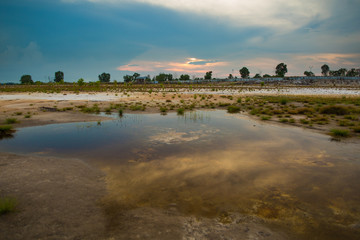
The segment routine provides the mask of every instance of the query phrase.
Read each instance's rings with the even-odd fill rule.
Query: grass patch
[[[15,118],[8,118],[5,120],[5,124],[13,124],[18,123],[18,120]]]
[[[100,109],[97,104],[95,104],[91,107],[81,106],[78,107],[82,109],[80,110],[85,113],[95,113],[99,114],[100,113]]]
[[[305,124],[309,124],[310,123],[309,120],[305,119],[300,119],[300,123]]]
[[[358,126],[353,128],[352,128],[355,133],[360,133],[360,126]]]
[[[288,99],[282,98],[281,100],[280,98],[280,102],[282,105],[286,105],[288,103]]]
[[[160,107],[160,112],[165,113],[169,110],[165,107]]]
[[[7,197],[0,197],[0,215],[2,215],[13,212],[15,211],[17,203],[16,199]]]
[[[221,102],[217,105],[220,107],[225,107],[230,106],[230,103],[223,103]]]
[[[319,111],[320,113],[325,114],[330,114],[341,115],[345,115],[349,113],[350,112],[348,108],[348,107],[343,106],[339,105],[334,105],[332,106],[328,106],[322,107]]]
[[[264,121],[272,119],[271,118],[271,116],[262,116],[261,119],[262,120]]]
[[[2,138],[10,135],[10,136],[16,131],[12,128],[14,127],[10,125],[1,125],[0,128],[0,139]]]
[[[295,110],[297,114],[311,114],[315,112],[314,109],[306,107],[302,107],[298,108]]]
[[[180,115],[184,115],[185,109],[184,108],[180,108],[178,109],[177,110],[177,114]]]
[[[230,113],[236,113],[240,112],[240,107],[232,105],[230,105],[229,107],[228,105],[227,112]]]
[[[144,111],[145,110],[145,106],[141,105],[132,105],[134,106],[130,106],[129,109],[133,111]]]
[[[334,137],[347,137],[349,136],[349,132],[348,130],[336,129],[331,129],[330,131],[330,135],[332,135]]]

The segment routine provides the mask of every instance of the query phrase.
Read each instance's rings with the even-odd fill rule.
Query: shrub
[[[81,107],[81,111],[85,113],[98,113],[96,114],[100,113],[100,110],[97,104],[95,104],[91,107],[85,107],[87,106]]]
[[[145,106],[141,105],[132,105],[134,106],[130,106],[130,110],[135,111],[144,111],[145,110]]]
[[[14,212],[17,204],[16,200],[14,198],[4,197],[0,197],[0,215],[7,214],[7,213]]]
[[[177,108],[177,114],[179,115],[183,115],[185,110],[183,108],[179,108],[178,110]]]
[[[354,127],[353,130],[354,132],[359,133],[360,133],[360,126],[356,126],[358,127]]]
[[[230,103],[224,103],[220,102],[218,105],[219,107],[223,107],[230,106]]]
[[[281,99],[280,102],[282,105],[286,105],[288,101],[287,99]]]
[[[230,113],[236,113],[240,112],[240,107],[232,105],[230,105],[229,107],[228,105],[227,112]]]
[[[341,115],[345,115],[349,113],[349,109],[346,107],[338,105],[334,105],[332,106],[328,106],[322,107],[319,111],[320,113],[325,114],[330,114]]]
[[[271,118],[271,116],[263,116],[262,115],[261,120],[267,121],[265,120],[270,120]]]
[[[303,124],[309,124],[310,122],[308,120],[304,119],[300,119],[300,122]]]
[[[314,113],[314,109],[306,107],[303,107],[299,108],[295,110],[297,114],[301,114]]]
[[[118,112],[120,117],[124,116],[123,115],[123,110],[121,109],[120,108]]]
[[[331,135],[335,137],[347,137],[349,136],[349,132],[348,130],[336,129],[331,129],[330,132]]]
[[[5,120],[5,124],[13,124],[18,122],[16,118],[8,118]]]

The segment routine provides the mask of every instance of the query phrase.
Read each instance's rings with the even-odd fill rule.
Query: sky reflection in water
[[[258,216],[301,235],[317,236],[321,239],[336,239],[340,236],[351,238],[360,232],[358,227],[360,223],[360,149],[358,144],[331,142],[328,136],[314,133],[298,128],[275,126],[254,121],[240,115],[231,115],[221,111],[186,112],[185,116],[150,114],[128,114],[123,118],[101,123],[71,123],[21,129],[13,139],[7,139],[0,142],[0,150],[18,152],[82,158],[101,168],[107,175],[106,179],[109,193],[104,200],[118,203],[121,206],[130,208],[142,206],[161,207],[176,206],[182,213],[211,217],[215,217],[224,212],[237,212]]]

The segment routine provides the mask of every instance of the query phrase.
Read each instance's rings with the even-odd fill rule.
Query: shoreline
[[[267,103],[266,98],[288,98],[292,108],[310,108],[309,104],[306,103],[308,99],[315,98],[324,102],[330,99],[329,105],[334,104],[332,99],[337,99],[338,104],[342,104],[343,99],[352,98],[359,102],[360,96],[326,95],[307,96],[305,95],[264,95],[236,93],[236,95],[224,95],[220,93],[206,94],[194,94],[190,92],[159,92],[155,93],[139,92],[132,92],[124,94],[111,92],[107,93],[92,93],[78,94],[67,93],[57,94],[38,93],[34,94],[14,93],[8,94],[0,93],[0,124],[6,124],[6,119],[11,118],[17,121],[13,126],[16,128],[47,125],[48,124],[79,122],[100,122],[114,119],[110,116],[95,114],[101,112],[112,113],[120,109],[124,114],[133,113],[158,113],[165,114],[168,112],[176,112],[178,108],[182,108],[186,111],[211,109],[209,110],[219,109],[226,110],[229,105],[236,105],[240,107],[240,113],[249,117],[255,120],[263,120],[272,124],[279,124],[287,126],[300,127],[325,134],[329,134],[330,129],[337,128],[343,129],[343,125],[338,126],[339,121],[346,122],[343,124],[349,124],[347,120],[342,120],[340,116],[330,121],[329,117],[318,117],[314,114],[314,124],[311,123],[312,119],[307,119],[309,114],[288,113],[289,109],[281,110],[288,105],[278,105],[271,103]],[[271,109],[278,108],[280,113],[275,112],[275,115],[266,116],[270,111],[260,106],[265,104]],[[354,121],[346,128],[352,132],[352,126],[356,127],[356,121]],[[257,112],[253,113],[253,109],[255,104],[260,105]],[[354,132],[355,139],[359,139],[360,135]],[[298,103],[296,98],[301,98],[302,104]],[[78,100],[89,97],[93,100]],[[258,98],[263,98],[260,103],[256,103]],[[236,102],[236,99],[241,99],[243,102]],[[4,100],[4,98],[11,96],[9,100]],[[61,100],[64,96],[68,100]],[[24,97],[29,97],[26,99],[21,99]],[[291,99],[295,99],[293,104]],[[41,97],[48,98],[43,100]]]

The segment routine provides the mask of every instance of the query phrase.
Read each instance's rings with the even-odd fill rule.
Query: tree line
[[[20,79],[20,83],[23,84],[28,84],[41,83],[43,82],[38,81],[34,82],[32,79],[31,75],[22,75]],[[53,80],[55,83],[59,83],[60,84],[64,83],[64,73],[61,71],[57,71],[56,73],[55,71],[55,76]],[[99,75],[98,76],[99,82],[104,83],[109,83],[111,78],[111,76],[109,73],[105,73],[105,72]],[[84,80],[85,79],[81,78],[77,81],[80,84],[78,85],[82,85],[84,84]]]
[[[176,80],[190,80],[190,74],[183,74],[179,76],[181,77],[175,79],[173,75],[165,73],[160,73],[151,79],[150,75],[143,77],[138,73],[134,73],[133,75],[127,75],[123,76],[123,80],[127,83],[132,82],[147,82],[151,81],[156,82],[162,82]],[[360,76],[360,69],[353,68],[349,70],[345,68],[341,68],[337,70],[331,70],[327,64],[321,65],[321,72],[322,76],[349,77],[355,77]],[[253,78],[263,78],[280,77],[284,77],[288,71],[286,63],[279,63],[275,68],[275,75],[272,76],[268,74],[265,74],[262,76],[258,73],[255,74]],[[42,83],[38,81],[34,82],[32,79],[31,75],[23,75],[20,80],[20,84],[27,84]],[[111,79],[110,73],[104,73],[98,75],[99,83],[109,83]],[[54,82],[59,83],[64,83],[64,73],[61,71],[56,71],[54,78]],[[245,79],[250,77],[250,70],[246,67],[242,67],[239,71],[241,78]],[[204,78],[192,78],[195,80],[200,80],[202,79],[209,80],[213,79],[212,76],[213,71],[209,71],[205,73]],[[316,76],[311,70],[309,71],[304,71],[304,75],[309,77]],[[81,78],[77,81],[79,85],[84,85],[84,79]],[[228,79],[238,78],[229,73]]]

